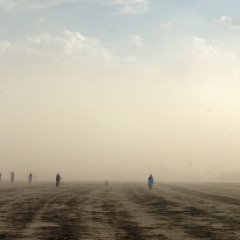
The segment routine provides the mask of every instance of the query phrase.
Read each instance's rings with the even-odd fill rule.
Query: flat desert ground
[[[151,192],[145,183],[109,183],[108,187],[101,183],[92,183],[62,182],[60,187],[56,189],[54,180],[52,183],[20,183],[0,182],[0,239],[42,239],[46,240],[61,239],[70,239],[74,240],[81,239],[136,239],[140,240],[147,239],[159,239],[163,240],[170,239],[228,239],[240,239],[240,184],[227,184],[213,183],[191,184],[155,183]]]

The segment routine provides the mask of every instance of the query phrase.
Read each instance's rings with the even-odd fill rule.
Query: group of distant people
[[[10,173],[10,179],[13,184],[14,180],[15,175],[13,171]],[[2,178],[2,173],[0,173],[0,183]]]
[[[148,186],[151,191],[152,188],[153,183],[154,185],[154,179],[151,173],[150,176],[148,178]],[[59,187],[61,179],[62,179],[59,173],[57,173],[56,178],[56,187]],[[13,184],[14,180],[15,175],[13,171],[10,174],[10,179]],[[28,182],[30,183],[32,182],[32,178],[33,176],[31,172],[30,173],[27,178],[28,178]],[[2,174],[1,172],[0,175],[0,181],[1,183]],[[105,182],[105,185],[108,186],[108,182]]]
[[[13,171],[10,173],[10,179],[13,184],[15,176],[15,175]],[[33,176],[31,172],[30,173],[27,178],[28,178],[28,182],[31,183],[32,182],[32,178]],[[0,174],[0,176],[1,176],[1,175]]]
[[[13,171],[10,173],[10,179],[13,184],[14,180],[15,175]],[[0,183],[2,178],[2,173],[0,173]],[[31,174],[31,173],[30,172],[30,174]]]
[[[57,173],[56,178],[56,187],[58,187],[62,178],[61,177],[59,173]],[[10,177],[11,183],[15,183],[14,182],[15,175],[13,171],[10,173]],[[30,183],[32,183],[33,174],[30,172],[31,173],[27,176],[29,184]],[[2,173],[0,173],[0,183],[2,178]]]

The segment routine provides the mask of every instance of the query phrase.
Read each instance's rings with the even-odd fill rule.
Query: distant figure
[[[10,173],[10,179],[13,184],[14,180],[15,175],[13,171]]]
[[[150,176],[148,178],[148,186],[151,191],[152,188],[153,183],[154,185],[154,180],[152,176],[152,174],[150,174]]]
[[[56,187],[59,187],[61,179],[61,177],[59,173],[57,173],[56,178]]]
[[[109,184],[109,182],[107,180],[104,182],[104,184],[107,188]]]
[[[2,173],[0,173],[0,183],[1,181]]]
[[[28,178],[28,182],[31,183],[32,181],[32,173],[30,171],[30,173],[27,178]]]

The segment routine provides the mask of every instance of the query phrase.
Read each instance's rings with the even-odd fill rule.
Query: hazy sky
[[[157,181],[170,180],[216,180],[221,172],[240,172],[240,0],[65,0],[0,0],[0,147],[0,169],[3,173],[3,178],[9,178],[10,171],[15,171],[16,179],[25,178],[30,171],[37,172],[39,179],[52,179],[58,171],[65,180],[104,180],[145,181],[151,172]]]

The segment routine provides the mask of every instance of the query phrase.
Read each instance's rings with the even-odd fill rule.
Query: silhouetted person
[[[31,183],[32,181],[32,173],[30,171],[30,173],[27,178],[28,178],[28,182]]]
[[[60,183],[61,179],[61,177],[59,173],[57,173],[56,178],[56,187],[58,187]]]
[[[13,171],[10,173],[10,177],[12,184],[14,181],[14,179],[15,175]]]

